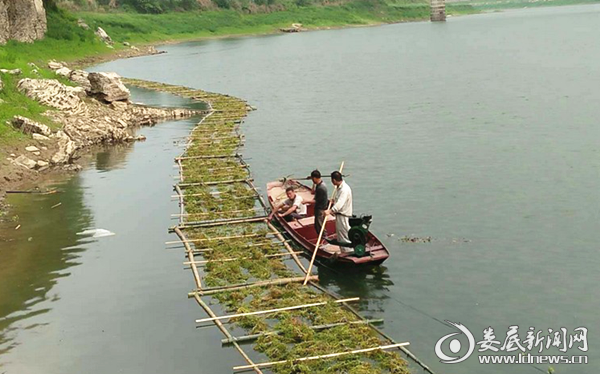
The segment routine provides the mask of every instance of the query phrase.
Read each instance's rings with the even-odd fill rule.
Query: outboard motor
[[[351,245],[354,249],[354,255],[357,257],[362,257],[366,255],[366,246],[368,242],[369,238],[368,237],[369,227],[372,221],[372,215],[362,215],[359,217],[355,215],[349,218],[350,229],[349,230],[348,235],[351,242]]]
[[[369,239],[368,237],[369,227],[372,221],[372,215],[364,215],[358,216],[354,215],[348,219],[350,227],[348,234],[351,243],[342,242],[326,239],[331,244],[346,247],[350,247],[354,249],[353,255],[357,257],[362,257],[366,255],[366,246]]]

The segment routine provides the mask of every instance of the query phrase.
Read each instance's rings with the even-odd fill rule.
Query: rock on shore
[[[25,148],[25,154],[11,158],[13,164],[29,169],[42,169],[52,165],[61,165],[71,163],[78,150],[95,144],[123,142],[136,140],[133,129],[140,126],[153,125],[162,120],[174,119],[188,117],[199,113],[193,110],[152,108],[133,104],[129,101],[129,91],[115,73],[89,73],[79,70],[70,71],[63,63],[52,62],[48,65],[58,74],[66,74],[72,80],[81,85],[77,87],[67,86],[54,79],[21,79],[17,85],[18,89],[29,97],[54,109],[43,114],[63,127],[59,130],[53,132],[48,126],[17,115],[13,118],[12,125],[24,133],[32,135],[33,140],[37,141],[38,146],[31,145]]]
[[[9,40],[16,40],[22,42],[31,42],[43,38],[47,29],[46,15],[42,0],[0,0],[0,44],[4,44]]]
[[[130,91],[122,83],[119,76],[114,73],[106,73],[101,72],[97,73],[89,73],[87,78],[88,78],[91,88],[91,94],[96,95],[105,101],[110,102],[128,100],[130,96]]]

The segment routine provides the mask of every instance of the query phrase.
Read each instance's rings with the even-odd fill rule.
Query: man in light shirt
[[[331,209],[324,212],[328,215],[332,214],[335,215],[336,223],[337,242],[346,243],[350,243],[348,232],[350,228],[349,219],[352,215],[352,192],[350,186],[344,181],[341,173],[337,171],[331,172],[331,180],[333,185],[337,187],[337,191],[335,192],[334,203]],[[339,246],[342,252],[349,252],[353,251],[353,248]]]
[[[286,190],[286,194],[288,199],[282,202],[275,206],[268,218],[271,219],[276,212],[280,217],[283,217],[287,221],[289,221],[306,217],[307,212],[307,208],[303,201],[302,197],[294,191],[293,187],[288,187]]]

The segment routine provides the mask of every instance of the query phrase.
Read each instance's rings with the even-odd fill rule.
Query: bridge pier
[[[431,0],[430,7],[430,20],[433,22],[442,22],[446,20],[445,0]]]

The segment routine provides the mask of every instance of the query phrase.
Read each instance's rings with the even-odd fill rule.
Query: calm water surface
[[[509,325],[518,325],[523,338],[530,325],[538,329],[588,327],[589,365],[555,366],[556,372],[597,374],[600,369],[600,289],[600,229],[600,105],[600,43],[600,5],[513,11],[452,19],[444,24],[424,23],[199,42],[163,47],[169,54],[118,61],[97,67],[127,76],[195,87],[239,96],[260,109],[250,115],[242,128],[247,138],[245,150],[258,185],[287,174],[304,175],[316,167],[329,173],[344,159],[354,193],[355,211],[374,214],[373,231],[381,237],[393,254],[383,268],[356,276],[319,267],[322,284],[346,296],[361,296],[364,314],[385,320],[385,331],[400,341],[411,341],[411,350],[439,373],[534,373],[547,370],[548,365],[480,365],[475,356],[457,365],[442,365],[432,349],[439,338],[456,330],[440,322],[446,319],[465,324],[480,341],[483,328],[494,327],[497,340],[504,340]],[[121,161],[90,169],[67,183],[72,209],[48,210],[60,196],[40,197],[39,205],[18,207],[35,219],[48,240],[24,233],[12,250],[26,253],[40,239],[52,244],[55,260],[20,254],[19,264],[0,267],[8,280],[25,278],[20,288],[9,287],[9,306],[3,307],[6,351],[0,358],[7,372],[182,372],[225,373],[240,360],[232,349],[219,349],[216,330],[194,330],[193,321],[201,312],[184,295],[192,286],[192,276],[181,269],[181,253],[165,252],[162,243],[176,205],[168,201],[172,156],[179,152],[171,143],[192,125],[178,121],[144,131],[149,140],[130,149],[107,151],[104,157]],[[86,227],[106,227],[118,235],[97,240],[76,237],[74,233]],[[403,235],[432,236],[432,243],[407,244],[399,240]],[[45,222],[62,222],[69,228],[41,225]]]

